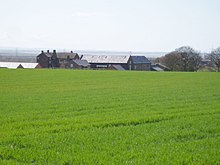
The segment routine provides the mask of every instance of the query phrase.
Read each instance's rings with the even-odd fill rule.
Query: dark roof
[[[144,56],[131,56],[131,59],[134,64],[150,64],[151,62]]]
[[[71,53],[61,52],[57,52],[59,53],[55,53],[57,54],[57,58],[63,58],[67,59],[68,57],[72,59],[76,58],[78,55],[77,53]]]
[[[90,65],[87,60],[73,60],[73,62],[74,62],[78,65],[80,66],[87,67]]]

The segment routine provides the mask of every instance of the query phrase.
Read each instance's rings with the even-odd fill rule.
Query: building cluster
[[[151,61],[144,56],[121,55],[80,55],[72,51],[70,52],[56,52],[56,50],[51,51],[47,50],[48,51],[43,51],[33,59],[34,58],[28,58],[24,56],[19,58],[17,57],[6,57],[0,58],[0,68],[49,68],[78,69],[82,69],[105,70],[127,70],[148,71],[152,70],[155,71],[163,71],[167,69],[162,66],[158,64],[156,65],[151,63]]]
[[[128,55],[124,56],[116,55],[113,56],[109,55],[83,55],[79,56],[77,53],[73,53],[72,51],[69,53],[56,52],[55,50],[51,53],[49,50],[45,52],[43,50],[37,57],[37,63],[39,63],[42,68],[58,68],[79,69],[83,69],[87,68],[92,69],[97,69],[118,70],[138,70],[147,71],[151,70],[151,62],[144,56],[132,56]]]

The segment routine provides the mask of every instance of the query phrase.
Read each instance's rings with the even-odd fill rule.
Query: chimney
[[[49,53],[49,50],[47,50],[47,53]]]
[[[73,51],[69,52],[72,53],[73,53]]]
[[[53,50],[53,53],[56,54],[56,50]]]
[[[44,53],[43,49],[41,52],[42,53]]]

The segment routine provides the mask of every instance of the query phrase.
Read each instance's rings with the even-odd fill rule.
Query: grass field
[[[220,164],[220,73],[173,73],[141,72],[99,71],[47,70],[14,70],[0,69],[0,164],[207,164]]]

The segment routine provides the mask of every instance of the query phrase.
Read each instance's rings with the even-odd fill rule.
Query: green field
[[[154,72],[105,71],[43,70],[14,70],[0,69],[0,164],[170,164],[220,164],[220,73],[178,73],[166,72],[162,73]]]

